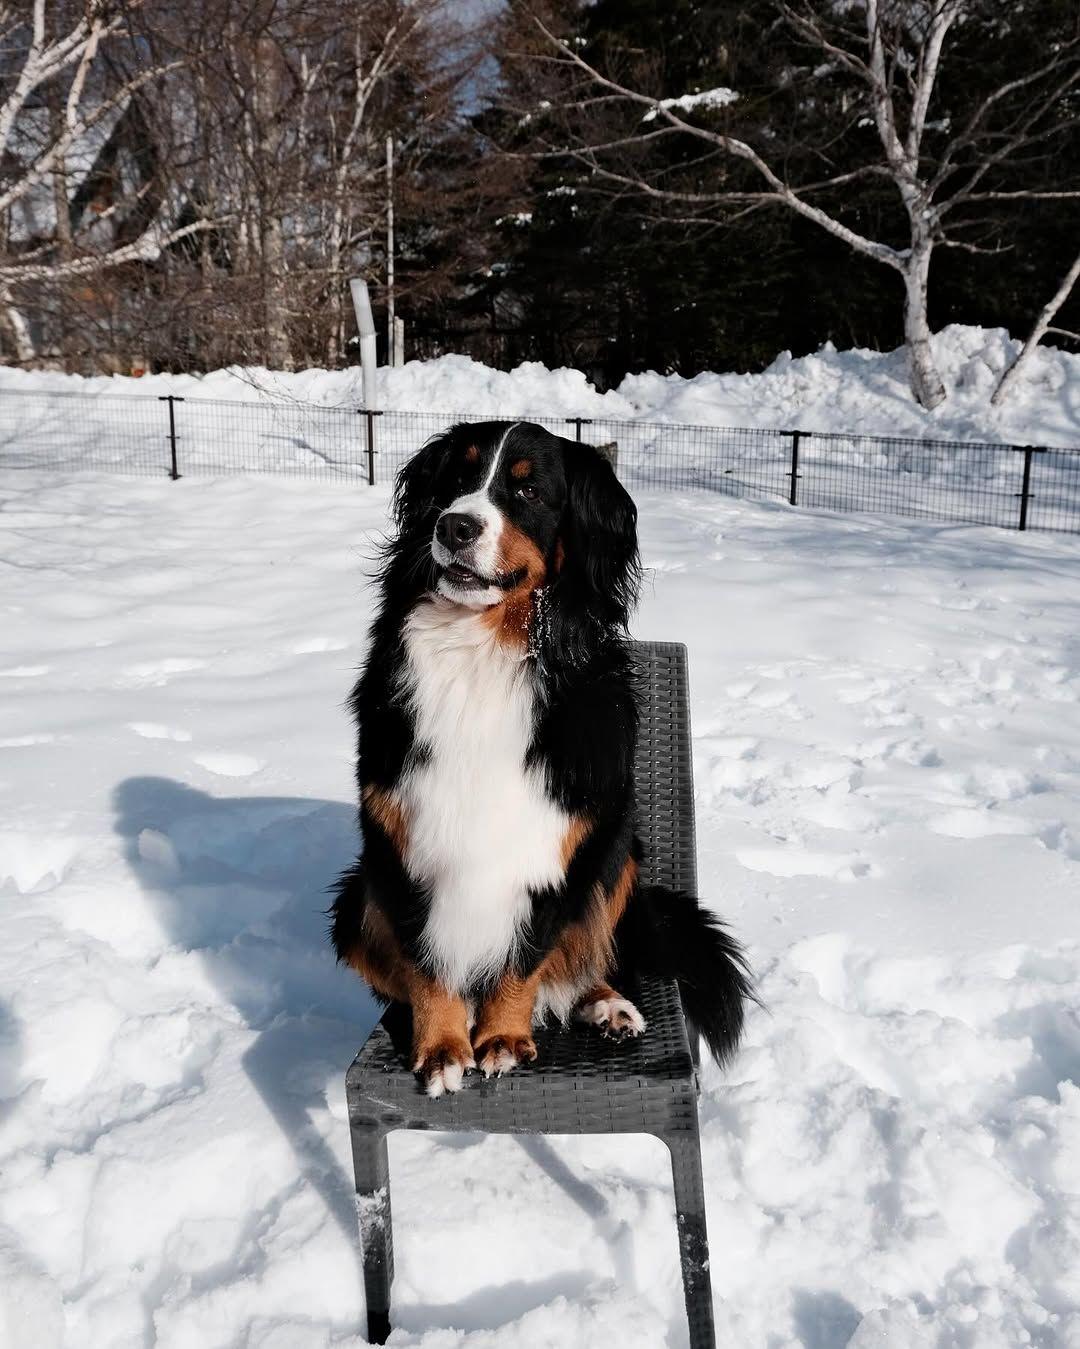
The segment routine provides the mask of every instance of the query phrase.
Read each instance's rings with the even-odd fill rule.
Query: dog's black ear
[[[619,481],[609,461],[589,444],[565,441],[565,460],[569,491],[562,533],[563,555],[561,575],[583,589],[587,606],[603,620],[625,626],[637,601],[640,578],[640,565],[636,527],[637,511],[634,502]]]
[[[411,532],[426,521],[434,505],[436,484],[452,446],[457,427],[453,427],[432,438],[402,467],[397,476],[393,499],[393,513],[399,532],[403,534]]]

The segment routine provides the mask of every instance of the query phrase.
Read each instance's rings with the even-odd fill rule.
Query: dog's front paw
[[[474,1051],[476,1060],[485,1077],[507,1073],[517,1065],[534,1061],[537,1056],[536,1044],[529,1035],[507,1035],[493,1034],[477,1042]]]
[[[458,1041],[457,1039],[419,1048],[415,1052],[413,1071],[421,1076],[427,1095],[437,1098],[446,1092],[455,1092],[461,1089],[465,1073],[476,1066],[472,1048],[467,1040]]]

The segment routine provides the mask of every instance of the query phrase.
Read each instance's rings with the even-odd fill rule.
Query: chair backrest
[[[634,642],[634,655],[639,674],[640,722],[635,761],[636,831],[644,849],[641,880],[697,896],[695,814],[686,647],[682,643]],[[687,1034],[694,1067],[700,1064],[699,1040],[694,1027],[687,1021]]]
[[[696,895],[697,885],[694,798],[686,648],[680,643],[636,642],[632,647],[640,675],[641,717],[635,763],[637,807],[637,832],[645,851],[641,879]]]

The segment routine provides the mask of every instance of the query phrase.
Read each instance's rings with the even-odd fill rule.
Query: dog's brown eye
[[[517,490],[517,495],[528,501],[535,501],[538,497],[538,493],[536,487],[530,483],[524,483]]]

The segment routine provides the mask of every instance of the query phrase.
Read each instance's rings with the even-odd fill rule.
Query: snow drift
[[[627,376],[616,389],[600,394],[579,371],[526,363],[509,372],[492,369],[459,355],[379,371],[379,405],[386,410],[587,417],[679,423],[972,440],[1080,448],[1080,357],[1049,346],[1037,351],[1017,395],[1003,408],[993,409],[988,401],[998,379],[1020,347],[1002,330],[951,325],[934,336],[934,357],[950,392],[947,402],[931,412],[920,407],[908,391],[906,353],[825,349],[797,359],[783,354],[762,374],[703,373],[691,378],[650,373]],[[259,369],[215,371],[205,375],[91,378],[0,369],[0,390],[79,391],[102,394],[127,392],[241,400],[301,400],[327,406],[355,406],[360,402],[359,370],[282,373]]]

